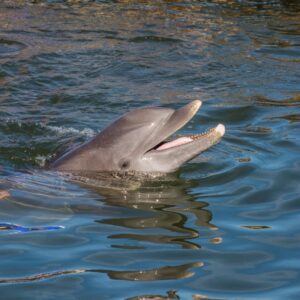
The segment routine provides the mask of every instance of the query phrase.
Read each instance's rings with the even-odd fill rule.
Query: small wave
[[[284,106],[288,107],[295,106],[300,106],[300,96],[299,94],[292,97],[281,100],[275,100],[266,98],[268,97],[262,96],[260,95],[256,96],[256,102],[259,104],[266,106]]]
[[[287,115],[278,116],[270,118],[271,120],[274,119],[283,119],[288,121],[292,123],[295,122],[300,122],[300,114],[285,114]]]
[[[26,45],[18,41],[11,40],[3,38],[0,38],[0,58],[3,58],[9,56],[15,55],[17,54],[26,47]]]
[[[76,274],[86,272],[86,270],[82,269],[76,269],[74,270],[58,271],[34,275],[21,278],[11,279],[0,279],[0,284],[2,283],[7,284],[24,283],[28,282],[41,280],[63,275]]]
[[[95,135],[95,131],[89,128],[84,128],[83,130],[79,130],[71,127],[53,126],[49,125],[43,125],[41,126],[52,131],[56,132],[60,134],[66,134],[70,133],[77,134],[89,137],[93,137]]]
[[[13,130],[21,129],[26,130],[26,129],[30,130],[35,129],[44,129],[52,131],[63,135],[66,134],[75,134],[89,137],[93,137],[96,133],[93,129],[87,128],[85,128],[81,130],[70,127],[57,126],[47,125],[37,122],[31,122],[16,120],[9,118],[4,121],[3,125]]]
[[[0,231],[10,231],[22,233],[26,233],[34,231],[50,231],[62,229],[65,227],[61,226],[47,226],[31,227],[27,227],[15,224],[9,223],[0,223]]]
[[[182,40],[173,38],[160,36],[155,36],[149,35],[147,36],[140,36],[129,39],[129,42],[140,43],[145,42],[162,43],[175,43],[182,42]]]
[[[37,155],[34,160],[37,165],[42,168],[46,166],[47,162],[51,160],[53,158],[53,154],[49,155]]]

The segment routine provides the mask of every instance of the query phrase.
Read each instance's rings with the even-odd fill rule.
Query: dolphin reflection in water
[[[27,174],[22,178],[10,178],[11,193],[17,195],[8,204],[10,209],[21,209],[28,218],[23,223],[38,219],[38,226],[24,227],[6,223],[2,225],[4,234],[8,230],[32,234],[35,229],[43,230],[48,229],[62,229],[62,226],[55,226],[51,224],[69,224],[68,218],[74,218],[74,222],[83,215],[93,222],[78,225],[78,231],[89,235],[92,243],[98,243],[99,229],[107,243],[106,247],[114,249],[107,257],[106,251],[97,247],[92,247],[89,251],[82,253],[81,260],[86,262],[89,268],[62,268],[58,270],[50,267],[48,271],[41,273],[34,271],[25,277],[7,278],[0,277],[0,284],[13,284],[39,281],[62,276],[82,276],[86,273],[106,274],[111,280],[144,281],[176,280],[194,276],[194,272],[205,264],[205,258],[209,255],[209,251],[205,249],[201,252],[203,256],[199,256],[199,250],[203,243],[211,242],[211,238],[217,234],[217,227],[211,223],[213,218],[212,212],[208,208],[208,202],[203,201],[202,197],[190,192],[191,188],[197,187],[200,182],[192,180],[173,179],[169,182],[166,176],[154,181],[145,181],[142,186],[134,190],[121,190],[91,186],[83,190],[51,172]],[[29,196],[25,200],[17,197],[19,190],[26,191]],[[111,268],[107,265],[108,256],[109,260],[120,263],[119,270],[116,264]],[[54,236],[49,236],[54,246],[62,242]],[[58,236],[65,237],[65,230],[56,230]],[[156,263],[153,267],[149,266],[149,255]],[[188,256],[179,249],[189,249]],[[149,249],[153,246],[155,250],[151,255]],[[169,253],[177,253],[174,257]],[[73,235],[74,241],[78,240]],[[178,260],[179,253],[182,257]],[[82,240],[79,235],[78,241]]]
[[[82,174],[88,177],[88,174],[105,172],[119,174],[145,174],[160,175],[174,172],[184,163],[190,160],[215,144],[219,142],[225,131],[224,125],[220,124],[204,133],[184,136],[171,140],[170,136],[184,126],[197,112],[203,102],[195,100],[176,110],[168,108],[147,107],[134,110],[124,115],[110,125],[89,141],[70,151],[60,157],[50,165],[50,169],[73,174]]]

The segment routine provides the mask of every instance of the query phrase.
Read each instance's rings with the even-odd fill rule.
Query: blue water
[[[0,188],[10,194],[0,200],[0,299],[151,299],[154,295],[171,299],[200,299],[205,296],[211,299],[299,299],[300,295],[300,195],[299,124],[300,116],[300,4],[298,0],[246,1],[94,1],[15,1],[3,0],[0,4]],[[202,109],[181,132],[191,134],[203,131],[219,123],[226,124],[226,134],[221,143],[184,165],[174,177],[128,186],[116,181],[108,186],[94,187],[75,183],[43,168],[55,153],[89,139],[123,113],[142,106],[162,106],[178,108],[194,99],[202,99]]]

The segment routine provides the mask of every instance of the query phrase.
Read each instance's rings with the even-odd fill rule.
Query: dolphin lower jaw
[[[225,132],[225,128],[223,124],[219,124],[216,128],[211,128],[209,129],[205,132],[198,134],[182,136],[174,140],[170,141],[165,141],[161,142],[150,150],[157,150],[159,151],[167,149],[186,144],[193,142],[197,140],[202,139],[209,136],[213,137],[216,135],[220,135],[221,137],[223,136]],[[212,134],[215,133],[217,134]]]
[[[155,147],[144,154],[141,159],[141,170],[147,169],[148,172],[173,172],[177,170],[182,164],[192,159],[201,153],[219,142],[225,133],[225,129],[224,125],[220,124],[217,127],[209,129],[207,132],[194,135],[190,135],[178,138],[179,142],[174,141],[168,142],[162,142],[158,144],[160,146]],[[167,145],[165,148],[162,146]]]

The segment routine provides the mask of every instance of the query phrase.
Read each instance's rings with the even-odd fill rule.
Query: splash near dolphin
[[[204,133],[184,136],[176,139],[170,139],[170,136],[183,127],[197,112],[203,103],[199,100],[195,100],[176,110],[168,108],[151,107],[136,109],[122,116],[89,141],[59,157],[49,168],[62,172],[74,173],[83,172],[113,172],[117,173],[134,172],[149,174],[154,173],[171,173],[175,171],[183,164],[219,142],[225,131],[224,125],[220,124]]]

